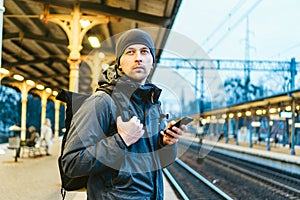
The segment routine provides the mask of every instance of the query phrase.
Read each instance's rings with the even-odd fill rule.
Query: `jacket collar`
[[[135,97],[136,98],[144,101],[145,102],[150,101],[153,103],[158,103],[158,100],[160,96],[162,90],[155,85],[149,82],[148,80],[145,85],[140,85],[139,83],[125,75],[121,76],[123,77],[120,77],[115,86],[114,90],[120,91],[124,94],[129,98]]]

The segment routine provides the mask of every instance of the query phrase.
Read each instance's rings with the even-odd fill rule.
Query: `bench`
[[[41,142],[43,142],[41,138],[37,138],[35,141],[35,144],[31,146],[25,145],[21,146],[22,150],[22,157],[24,157],[24,154],[27,149],[28,155],[28,157],[31,157],[31,153],[34,158],[37,156],[37,152],[40,157],[41,155],[42,157],[41,148],[45,146],[41,144],[43,143]]]
[[[20,141],[20,138],[18,137],[10,137],[9,140],[9,144],[7,148],[11,150],[15,150],[15,154],[14,159],[15,157],[15,162],[17,162],[19,157],[22,151],[22,158],[23,158],[26,151],[28,152],[28,157],[29,157],[33,156],[34,158],[38,155],[37,154],[42,157],[41,148],[45,146],[46,145],[42,145],[42,141],[43,142],[41,138],[37,138],[35,141],[35,144],[31,146],[26,145],[26,141]]]

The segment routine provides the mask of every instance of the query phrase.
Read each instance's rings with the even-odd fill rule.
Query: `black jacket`
[[[163,187],[162,168],[168,165],[174,161],[176,157],[176,145],[172,145],[162,146],[162,139],[159,131],[164,128],[165,122],[161,117],[160,106],[158,100],[161,90],[152,84],[139,85],[124,75],[117,83],[112,94],[122,95],[126,102],[115,102],[111,96],[104,92],[99,91],[85,100],[83,104],[73,117],[70,129],[70,133],[65,146],[62,159],[64,170],[69,176],[78,176],[89,175],[87,190],[88,199],[159,199],[163,199]],[[145,132],[142,138],[132,145],[127,147],[120,136],[116,131],[116,117],[121,114],[120,107],[124,108],[124,104],[128,106],[129,118],[136,115],[144,125]]]

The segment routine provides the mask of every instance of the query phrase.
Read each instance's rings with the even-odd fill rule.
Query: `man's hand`
[[[127,146],[129,146],[133,144],[139,140],[143,135],[144,133],[143,124],[141,124],[139,119],[135,116],[131,118],[128,122],[123,122],[123,121],[120,115],[118,118],[117,116],[117,129],[119,134]]]
[[[168,128],[172,126],[172,125],[176,123],[175,121],[171,121],[167,126],[166,129],[165,129],[168,134],[165,134],[164,131],[159,132],[163,135],[163,144],[165,145],[169,145],[177,143],[180,138],[181,138],[185,131],[187,131],[187,126],[185,125],[181,125],[180,128],[175,127],[177,126],[172,127],[172,130],[168,130]]]

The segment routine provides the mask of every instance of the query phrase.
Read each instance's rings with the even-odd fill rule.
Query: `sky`
[[[293,57],[300,61],[300,11],[299,13],[300,4],[300,0],[206,0],[183,0],[173,26],[172,31],[180,33],[194,41],[207,53],[210,58],[219,59],[244,59],[247,57],[253,60],[289,60]],[[248,27],[247,24],[247,17],[248,19]]]
[[[168,39],[161,58],[168,57],[197,58],[226,59],[240,59],[280,61],[290,61],[293,57],[300,63],[300,0],[183,0],[180,7],[172,28],[172,32]],[[154,75],[153,80],[165,89],[162,98],[171,103],[167,109],[174,110],[180,110],[173,107],[183,107],[181,101],[183,95],[185,98],[185,103],[199,98],[199,94],[193,93],[195,84],[195,75],[192,70],[188,71],[180,70],[174,70],[158,68]],[[213,96],[221,91],[212,86],[222,85],[222,82],[230,77],[234,77],[239,76],[244,79],[243,72],[233,71],[222,71],[211,75],[206,73],[205,76],[206,86],[205,91],[207,96]],[[251,72],[251,82],[257,85],[263,83],[267,87],[281,88],[283,80],[285,74],[273,72],[270,76],[270,73]]]

